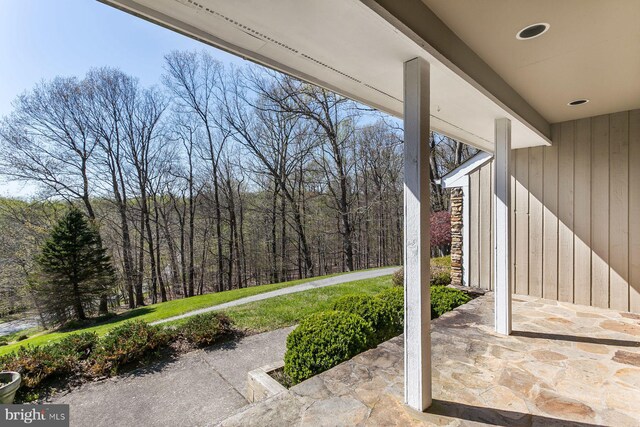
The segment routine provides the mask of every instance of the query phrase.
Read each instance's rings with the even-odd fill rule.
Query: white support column
[[[430,90],[430,73],[429,63],[419,57],[404,63],[404,154],[405,167],[404,202],[404,217],[405,321],[405,402],[415,410],[423,411],[431,405],[432,399],[431,375],[430,300],[429,284],[430,280],[430,189],[429,173]]]
[[[494,183],[494,237],[495,244],[494,261],[495,281],[494,285],[495,297],[495,328],[497,333],[509,335],[512,330],[511,264],[510,255],[510,231],[511,219],[510,212],[511,202],[510,198],[511,174],[510,164],[511,154],[511,121],[505,118],[495,120]]]
[[[464,176],[465,184],[461,187],[463,192],[463,247],[462,251],[463,257],[462,261],[463,267],[463,286],[470,286],[469,280],[470,262],[470,206],[471,208],[470,199],[470,179],[469,175]]]

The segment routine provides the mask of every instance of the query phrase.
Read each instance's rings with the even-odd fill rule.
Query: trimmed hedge
[[[383,290],[375,296],[385,304],[386,304],[391,315],[391,328],[394,336],[403,332],[404,324],[404,287],[392,287]]]
[[[435,265],[431,265],[431,275],[430,282],[431,286],[445,286],[451,284],[450,266]],[[402,267],[393,273],[392,280],[392,285],[399,287],[404,287],[404,268]]]
[[[189,346],[180,346],[179,352],[190,347],[200,347],[210,345],[220,340],[233,332],[231,321],[227,316],[221,313],[208,313],[192,317],[176,328],[164,328],[150,325],[142,321],[133,321],[127,322],[113,329],[100,339],[95,333],[76,333],[68,335],[56,343],[37,346],[24,346],[13,352],[0,357],[0,370],[18,371],[22,376],[22,382],[18,396],[19,400],[26,401],[37,399],[39,391],[46,390],[52,380],[58,379],[64,382],[74,377],[94,378],[114,375],[137,362],[155,357],[161,349],[168,347],[174,341],[186,342]]]
[[[285,374],[289,376],[294,384],[298,383],[339,364],[369,348],[372,331],[370,325],[358,315],[339,311],[328,311],[312,315],[302,320],[297,328],[287,336],[287,349],[285,355]]]
[[[370,326],[373,332],[371,338],[371,342],[380,342],[393,337],[393,314],[389,306],[382,300],[373,296],[362,294],[350,294],[339,298],[333,305],[334,310],[355,314],[363,318]]]
[[[431,286],[431,317],[436,318],[449,311],[453,310],[453,309],[470,301],[472,298],[464,292],[456,289],[443,286]]]
[[[172,339],[171,331],[164,331],[159,327],[150,325],[142,321],[129,321],[115,328],[102,338],[96,348],[89,371],[94,376],[107,376],[116,374],[123,366],[140,360],[157,350],[167,345]]]
[[[21,388],[32,390],[38,388],[45,381],[75,373],[81,370],[80,365],[81,361],[86,359],[96,345],[98,338],[95,333],[80,333],[68,336],[53,344],[35,347],[31,346],[20,347],[17,351],[0,357],[0,370],[18,371],[22,376]]]
[[[177,328],[177,333],[181,335],[186,341],[195,346],[200,347],[208,346],[218,341],[232,333],[232,324],[230,319],[224,314],[216,312],[211,312],[191,317]]]
[[[341,297],[333,305],[334,310],[320,313],[305,318],[287,339],[284,373],[296,384],[337,365],[363,351],[374,346],[391,337],[402,333],[404,321],[404,288],[395,286],[386,289],[373,297],[363,294],[352,294]],[[431,286],[431,317],[435,318],[471,300],[469,296],[462,291],[444,286]]]

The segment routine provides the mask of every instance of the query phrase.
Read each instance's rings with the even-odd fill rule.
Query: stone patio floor
[[[250,406],[220,424],[226,426],[277,426],[418,425],[456,426],[479,425],[532,426],[640,426],[640,315],[582,306],[523,296],[514,296],[513,307],[514,333],[509,337],[493,333],[493,296],[490,292],[432,322],[433,406],[425,413],[414,411],[403,405],[403,337],[397,337],[338,366],[269,399]]]

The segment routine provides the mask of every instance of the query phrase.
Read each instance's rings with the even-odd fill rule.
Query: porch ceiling
[[[549,123],[513,91],[504,96],[500,93],[493,93],[425,44],[401,31],[372,7],[371,1],[347,0],[300,1],[296,0],[265,1],[261,0],[100,0],[106,3],[245,58],[320,85],[397,116],[402,117],[403,62],[421,56],[431,63],[431,123],[433,129],[488,151],[493,151],[494,119],[504,117],[512,119],[512,148],[549,144]]]
[[[422,0],[461,40],[475,52],[534,108],[552,123],[640,108],[640,2],[636,0],[507,0],[460,1],[440,0]],[[516,32],[534,23],[549,23],[551,28],[541,37],[524,41],[515,39]],[[575,107],[567,106],[568,102],[581,98],[589,99],[590,103]]]

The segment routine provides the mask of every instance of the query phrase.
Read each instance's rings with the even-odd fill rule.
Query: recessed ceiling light
[[[568,103],[569,106],[576,106],[588,103],[590,101],[587,99],[576,99],[578,100],[574,100]]]
[[[533,24],[526,27],[521,30],[517,33],[516,38],[520,40],[527,40],[535,38],[541,35],[546,32],[549,28],[551,24],[545,23],[536,23],[538,24]]]

